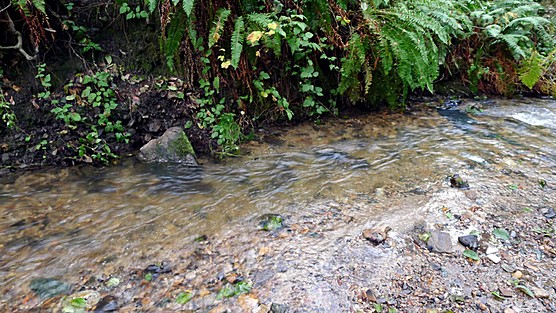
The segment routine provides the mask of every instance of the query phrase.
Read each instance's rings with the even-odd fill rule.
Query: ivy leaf
[[[243,17],[236,18],[236,20],[233,34],[231,40],[231,65],[236,69],[237,69],[243,47],[243,43],[242,30],[244,27]]]

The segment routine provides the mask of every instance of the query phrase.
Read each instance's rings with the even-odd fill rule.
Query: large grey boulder
[[[187,164],[185,165],[197,166],[197,164],[194,151],[184,131],[179,127],[171,127],[161,137],[152,140],[142,147],[138,156],[138,160],[145,162],[173,162]]]

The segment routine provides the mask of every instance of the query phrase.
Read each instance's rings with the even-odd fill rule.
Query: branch
[[[24,50],[23,45],[23,41],[21,33],[15,29],[13,22],[7,12],[4,13],[7,18],[8,26],[8,30],[15,34],[17,37],[17,44],[13,46],[0,46],[0,49],[5,49],[3,50],[11,49],[15,49],[19,50],[22,55],[29,61],[31,61],[37,59],[37,55],[32,56],[30,55]],[[2,9],[5,10],[6,8]]]

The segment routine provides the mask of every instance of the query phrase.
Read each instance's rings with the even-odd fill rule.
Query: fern
[[[250,13],[252,14],[247,14],[246,17],[247,21],[255,25],[260,29],[265,29],[267,28],[269,24],[270,24],[276,21],[275,20],[270,13]]]
[[[229,16],[231,12],[230,10],[226,9],[220,9],[217,13],[218,18],[215,22],[214,20],[214,25],[211,29],[209,33],[208,44],[209,48],[213,47],[217,42],[221,36],[224,28],[224,25]]]
[[[185,20],[182,13],[178,13],[171,20],[169,27],[167,27],[167,34],[164,41],[164,51],[166,58],[166,63],[168,67],[172,70],[175,68],[174,61],[175,56],[179,48],[184,35],[186,29],[185,25]]]
[[[152,14],[155,10],[157,8],[158,0],[145,0],[145,5],[146,3],[149,13],[151,13]]]
[[[46,15],[46,13],[45,0],[33,0],[31,1],[33,5],[33,6],[43,14]]]
[[[182,7],[184,11],[188,17],[190,16],[194,6],[195,0],[182,0]]]
[[[231,40],[231,65],[236,69],[237,69],[241,55],[243,47],[243,32],[244,24],[243,17],[238,17],[235,22],[234,32],[233,32]]]
[[[538,53],[533,53],[530,57],[523,61],[521,66],[519,70],[519,77],[522,83],[530,89],[532,89],[534,85],[538,82],[542,75],[545,69],[543,59]]]

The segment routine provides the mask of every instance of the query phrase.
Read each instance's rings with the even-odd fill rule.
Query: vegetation
[[[539,3],[529,0],[484,1],[478,0],[375,0],[371,1],[335,0],[276,1],[252,0],[225,2],[214,0],[121,0],[114,3],[99,3],[106,12],[106,23],[159,23],[160,52],[164,65],[183,81],[179,91],[182,98],[187,91],[194,100],[189,127],[206,130],[215,143],[214,153],[225,156],[239,153],[238,145],[244,135],[262,124],[285,120],[319,119],[323,115],[334,115],[341,109],[355,105],[368,107],[386,104],[393,108],[403,108],[410,92],[434,92],[435,84],[450,79],[462,80],[474,93],[510,95],[526,91],[556,96],[556,45],[554,23],[544,16],[544,9]],[[51,78],[42,64],[38,66],[37,78],[43,88],[34,98],[54,104],[49,113],[64,123],[63,131],[75,132],[80,144],[69,144],[77,159],[87,161],[106,161],[115,156],[107,143],[107,134],[124,143],[129,137],[121,120],[114,119],[113,113],[122,102],[116,95],[117,86],[113,82],[114,75],[120,75],[109,54],[105,55],[103,66],[98,65],[102,47],[94,41],[93,32],[79,24],[73,2],[62,0],[52,2],[11,0],[7,7],[0,9],[1,23],[7,25],[1,46],[4,55],[17,53],[33,63],[45,48],[54,45],[56,38],[68,38],[69,49],[86,63],[86,71],[71,82],[64,84],[64,94],[52,97]],[[18,120],[2,91],[0,110],[3,125],[12,129]],[[15,14],[24,18],[14,23]]]

